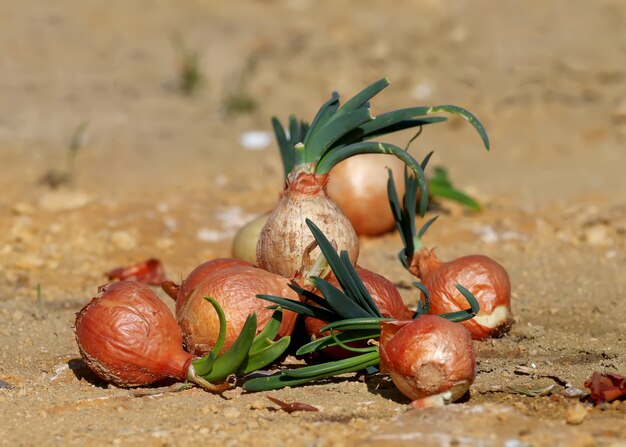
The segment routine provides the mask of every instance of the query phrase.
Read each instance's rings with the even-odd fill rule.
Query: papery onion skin
[[[214,298],[220,305],[226,317],[227,326],[225,342],[221,352],[224,352],[230,348],[239,334],[248,315],[255,311],[257,315],[257,333],[263,329],[273,314],[273,309],[267,309],[267,302],[256,297],[257,294],[266,294],[297,299],[297,294],[287,286],[291,280],[249,265],[232,265],[227,267],[214,270],[205,276],[202,282],[192,289],[191,293],[181,299],[181,307],[177,306],[176,318],[183,333],[184,345],[189,352],[198,356],[208,353],[215,344],[219,333],[219,322],[217,314],[211,305],[204,299],[205,295]],[[292,334],[297,314],[284,310],[279,335],[280,337]]]
[[[391,210],[387,193],[388,169],[393,171],[396,190],[400,198],[404,193],[404,187],[403,174],[405,165],[403,161],[392,155],[368,154],[360,154],[349,158],[337,164],[329,173],[329,178],[327,189],[329,197],[336,202],[351,222],[357,235],[374,236],[383,234],[395,228],[395,222]]]
[[[356,263],[359,252],[358,238],[349,220],[334,201],[326,194],[327,174],[317,175],[304,172],[290,174],[286,189],[282,194],[279,202],[269,217],[259,236],[257,247],[258,267],[291,279],[301,269],[303,252],[315,240],[305,222],[307,218],[314,222],[328,238],[336,243],[338,251],[346,250],[352,262]],[[320,249],[316,249],[310,255],[314,260]]]
[[[381,312],[384,317],[402,320],[410,320],[413,314],[404,303],[400,294],[394,284],[381,275],[356,265],[355,270],[371,296],[374,302]],[[312,317],[306,317],[304,321],[306,332],[312,338],[319,338],[329,334],[326,332],[321,334],[320,329],[328,323]],[[334,346],[323,350],[324,354],[330,357],[339,359],[348,357],[354,354],[338,346]],[[333,275],[326,280],[333,285],[340,288],[336,277]]]
[[[186,300],[197,286],[203,282],[214,271],[234,266],[253,266],[249,262],[235,258],[217,258],[203,263],[194,268],[180,286],[176,299],[176,314],[178,315]]]
[[[464,297],[456,288],[455,284],[460,284],[471,292],[476,298],[480,306],[480,310],[477,316],[461,323],[469,330],[473,338],[479,340],[491,337],[498,337],[507,333],[512,324],[510,299],[511,293],[511,285],[509,276],[504,267],[489,257],[482,255],[472,255],[461,257],[449,262],[443,262],[438,259],[433,250],[422,248],[413,258],[410,271],[420,278],[430,293],[431,302],[429,314],[441,314],[466,309],[468,305]]]
[[[148,385],[169,378],[186,380],[193,357],[182,349],[182,336],[175,319],[169,309],[148,286],[132,281],[122,281],[107,285],[101,295],[92,299],[77,315],[74,330],[80,353],[84,361],[95,374],[106,381],[122,387],[130,387]]]
[[[467,392],[476,375],[476,358],[469,332],[461,325],[433,315],[423,315],[412,321],[381,321],[380,354],[381,372],[388,372],[397,388],[406,396],[414,401],[449,392],[449,401],[456,401]]]

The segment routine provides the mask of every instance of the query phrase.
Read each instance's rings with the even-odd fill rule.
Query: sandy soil
[[[399,2],[318,2],[306,0],[110,2],[82,1],[30,2],[0,1],[0,366],[0,445],[9,445],[233,445],[354,445],[615,446],[626,445],[626,402],[583,410],[577,399],[563,397],[558,385],[550,396],[529,398],[515,390],[543,388],[556,382],[550,378],[515,374],[516,365],[532,366],[580,388],[594,370],[626,374],[626,324],[623,311],[626,292],[626,181],[624,177],[626,130],[626,4],[620,0],[499,2],[418,0]],[[486,209],[475,216],[446,203],[429,240],[443,259],[483,252],[504,264],[512,276],[515,324],[509,337],[477,344],[479,374],[467,401],[434,411],[408,411],[407,402],[384,377],[341,379],[270,393],[281,399],[318,405],[320,412],[286,414],[260,394],[243,393],[239,387],[221,397],[193,389],[173,393],[171,388],[119,389],[94,380],[82,364],[72,333],[73,316],[95,293],[108,269],[156,256],[163,261],[171,278],[181,278],[201,261],[230,254],[232,235],[249,218],[274,206],[281,184],[281,165],[274,144],[254,152],[240,145],[240,135],[249,130],[269,131],[271,115],[311,117],[333,89],[346,97],[384,75],[393,83],[373,104],[373,112],[414,105],[452,103],[468,107],[482,119],[492,138],[492,152],[486,153],[471,128],[459,119],[427,129],[411,150],[417,155],[435,149],[433,163],[445,165],[458,185],[480,198]],[[385,275],[399,285],[407,302],[416,302],[409,278],[395,258],[401,240],[393,234],[362,240],[361,265]],[[179,90],[180,58],[173,35],[198,52],[203,81],[193,96]],[[44,175],[64,169],[71,139],[81,123],[87,123],[84,143],[76,156],[72,182],[54,190],[40,182]],[[399,134],[389,140],[403,145],[411,135]]]

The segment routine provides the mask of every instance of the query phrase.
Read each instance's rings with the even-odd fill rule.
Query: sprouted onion
[[[411,318],[413,314],[404,303],[400,294],[394,284],[384,277],[376,273],[356,265],[355,268],[356,273],[370,295],[373,301],[383,317],[401,320],[406,320]],[[305,328],[308,334],[313,340],[329,334],[329,332],[322,332],[321,330],[328,322],[310,316],[306,316],[304,322]],[[324,354],[333,358],[343,358],[355,355],[355,353],[337,346],[324,349]],[[329,284],[335,287],[341,287],[335,275],[331,275],[327,280]]]
[[[258,319],[257,333],[263,329],[272,316],[272,311],[266,308],[264,302],[256,298],[256,294],[261,293],[285,295],[296,298],[297,294],[288,287],[289,279],[255,267],[244,261],[232,258],[221,258],[201,264],[191,273],[178,289],[176,296],[176,319],[182,331],[185,348],[194,355],[203,355],[213,349],[219,336],[222,325],[218,317],[204,297],[211,296],[220,304],[226,317],[226,334],[222,350],[230,349],[245,324],[247,314],[255,312]],[[277,334],[282,337],[291,335],[297,315],[290,311],[285,311]],[[167,286],[171,290],[176,290],[176,286]]]
[[[167,307],[148,286],[134,281],[122,281],[109,284],[101,288],[100,295],[93,298],[77,315],[74,328],[77,343],[84,362],[100,378],[121,387],[143,386],[169,379],[191,382],[211,392],[221,392],[233,386],[235,374],[246,374],[274,362],[284,351],[290,341],[271,342],[278,330],[281,312],[275,312],[271,323],[256,337],[256,316],[253,312],[247,316],[246,321],[237,339],[226,353],[219,355],[225,336],[225,317],[218,303],[210,297],[205,298],[213,307],[221,322],[220,336],[214,349],[204,357],[195,359],[182,348],[182,336],[173,316]]]
[[[397,321],[383,316],[352,265],[347,252],[336,253],[330,242],[316,225],[308,220],[306,222],[339,283],[341,289],[318,277],[309,278],[323,297],[294,285],[292,287],[315,305],[275,296],[258,295],[262,298],[299,313],[329,322],[321,331],[330,331],[329,335],[313,341],[299,348],[296,354],[304,355],[334,346],[353,351],[359,355],[345,359],[293,369],[284,369],[277,375],[255,378],[244,383],[244,389],[251,391],[259,391],[301,385],[315,380],[361,370],[379,365],[380,355],[377,341],[381,335],[381,326],[388,322]],[[448,369],[454,373],[451,377],[442,377],[440,386],[433,389],[436,394],[446,393],[459,381],[455,377],[473,377],[475,356],[469,344],[470,351],[466,351],[467,358],[463,365],[471,365],[471,371],[467,373],[457,373],[453,364]],[[462,321],[476,315],[479,309],[476,300],[466,289],[459,285],[458,289],[466,296],[470,308],[457,312],[440,315],[440,318],[452,321]],[[414,350],[407,350],[407,357],[401,352],[392,355],[386,366],[391,371],[396,364],[401,365],[413,361]],[[458,342],[463,345],[469,337],[461,335],[465,331],[461,326],[460,330],[448,331],[444,328],[446,337],[459,338]],[[419,321],[428,311],[428,301],[419,305],[413,317]],[[446,351],[454,344],[447,344],[440,347],[442,359],[455,358],[452,354]],[[369,341],[366,347],[353,347],[348,344],[363,341]],[[414,340],[416,350],[422,349],[420,343],[421,337]],[[434,349],[432,344],[426,342],[422,348],[430,350]],[[462,352],[467,349],[454,347],[455,351]],[[412,379],[402,372],[404,381]],[[398,387],[404,393],[406,388],[403,384]],[[456,393],[451,392],[448,397],[458,397]],[[420,284],[416,283],[423,292],[425,288]],[[414,399],[414,395],[407,393],[408,397]],[[391,375],[395,383],[398,378]]]
[[[476,298],[480,307],[479,315],[462,323],[469,331],[474,339],[481,339],[501,336],[509,330],[512,323],[510,302],[511,288],[509,276],[504,267],[489,257],[482,255],[474,255],[464,256],[448,262],[443,262],[438,259],[433,250],[422,248],[422,238],[424,234],[437,217],[430,219],[416,233],[415,220],[416,213],[415,198],[418,192],[418,181],[405,170],[405,190],[402,206],[396,192],[392,173],[389,172],[388,188],[389,200],[396,220],[396,224],[405,248],[399,252],[398,257],[406,269],[419,278],[430,293],[430,312],[434,314],[458,311],[464,306],[465,298],[454,285],[458,283],[463,284]],[[428,161],[428,155],[423,163],[423,168]]]
[[[328,174],[335,165],[355,155],[368,153],[381,154],[390,154],[402,160],[414,173],[421,191],[419,210],[424,213],[427,206],[427,188],[422,168],[406,151],[390,143],[366,141],[396,131],[444,121],[446,117],[426,116],[438,112],[457,114],[468,120],[477,130],[488,147],[488,139],[480,122],[469,112],[456,106],[415,107],[391,111],[374,117],[370,112],[369,101],[389,84],[388,79],[381,79],[358,93],[340,107],[338,94],[334,92],[330,99],[322,105],[310,126],[292,117],[289,123],[289,137],[278,120],[274,117],[273,124],[280,149],[286,177],[285,188],[277,205],[260,233],[257,249],[257,259],[259,267],[286,277],[292,277],[300,268],[301,254],[313,240],[306,227],[305,220],[310,219],[318,223],[323,232],[336,242],[339,250],[346,251],[353,264],[357,262],[359,246],[356,234],[347,217],[327,195]]]

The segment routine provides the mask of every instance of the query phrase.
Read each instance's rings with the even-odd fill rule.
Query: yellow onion
[[[267,294],[297,299],[297,294],[287,286],[291,280],[249,265],[239,265],[235,264],[215,269],[210,269],[194,287],[185,287],[191,280],[184,281],[176,303],[176,317],[183,334],[184,345],[189,352],[195,355],[204,355],[212,349],[218,337],[220,326],[218,316],[212,306],[203,298],[207,296],[212,297],[219,303],[226,317],[226,337],[221,353],[230,348],[241,331],[247,317],[252,311],[257,313],[257,334],[263,329],[272,316],[273,310],[266,308],[267,303],[255,296],[259,294]],[[278,337],[291,335],[297,314],[284,310]]]
[[[328,196],[326,190],[328,175],[300,172],[290,174],[286,186],[277,205],[269,217],[259,236],[257,247],[257,258],[259,267],[282,276],[291,278],[301,269],[303,254],[314,239],[305,222],[307,218],[314,222],[330,240],[336,242],[338,251],[346,250],[352,262],[356,263],[359,252],[358,238],[349,220],[337,205]],[[319,252],[317,248],[309,255],[314,259]]]
[[[337,203],[348,218],[358,235],[375,236],[393,230],[396,225],[390,208],[387,192],[388,168],[393,171],[396,190],[400,197],[404,194],[404,188],[403,175],[405,163],[394,155],[361,154],[350,158],[339,163],[330,171],[327,190],[330,198]]]
[[[148,286],[134,281],[122,281],[104,286],[100,296],[94,297],[76,316],[74,331],[81,356],[89,368],[99,377],[118,386],[127,387],[147,385],[167,379],[188,380],[212,391],[223,391],[231,384],[212,385],[196,374],[192,361],[192,356],[183,350],[181,332],[170,310]]]
[[[465,394],[475,379],[476,369],[475,354],[469,332],[461,325],[433,315],[423,315],[412,321],[381,321],[380,354],[381,372],[388,372],[393,382],[402,393],[414,401],[414,407],[437,405],[457,400]]]
[[[510,299],[511,295],[511,289],[510,278],[504,267],[489,257],[482,255],[472,255],[461,257],[449,262],[443,262],[438,259],[433,250],[422,248],[412,259],[410,267],[411,272],[419,277],[430,293],[430,314],[440,314],[464,310],[467,306],[467,302],[455,285],[460,284],[472,293],[478,302],[480,309],[478,316],[460,323],[467,328],[474,339],[482,339],[501,336],[509,330],[512,324]]]
[[[261,230],[266,223],[270,213],[268,212],[260,215],[255,218],[242,227],[237,233],[233,241],[232,250],[233,257],[244,260],[252,264],[257,265],[256,249]]]

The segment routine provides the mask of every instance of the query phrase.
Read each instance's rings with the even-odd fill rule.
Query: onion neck
[[[326,191],[328,180],[328,174],[316,174],[313,172],[314,166],[313,164],[303,164],[295,167],[293,171],[287,177],[285,190],[291,193],[297,193],[309,196],[320,194],[327,195]]]
[[[422,248],[412,257],[409,267],[409,271],[414,275],[422,280],[436,270],[443,264],[437,257],[434,251],[434,249]]]

